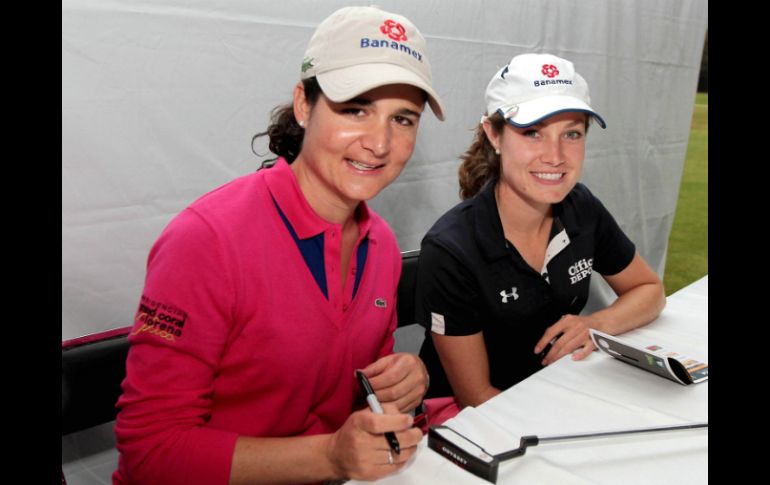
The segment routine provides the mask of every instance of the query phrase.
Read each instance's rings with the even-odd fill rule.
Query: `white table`
[[[549,436],[620,429],[649,427],[708,421],[708,381],[693,385],[684,386],[636,368],[599,352],[595,352],[586,359],[578,362],[563,358],[476,408],[467,408],[445,423],[495,454],[518,446],[520,436],[527,435]],[[542,444],[528,449],[525,455],[500,464],[497,484],[673,484],[706,484],[708,480],[708,429],[697,429],[599,439]],[[668,297],[667,305],[658,319],[646,326],[623,335],[622,339],[645,346],[652,343],[708,362],[708,280],[707,276]],[[397,485],[452,484],[486,484],[490,483],[463,470],[428,448],[426,435],[419,446],[418,452],[406,468],[376,483]]]

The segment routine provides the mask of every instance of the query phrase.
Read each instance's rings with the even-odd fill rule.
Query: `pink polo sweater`
[[[360,234],[353,255],[364,236],[369,238],[368,256],[356,295],[352,299],[356,258],[352,258],[345,288],[340,290],[339,259],[342,227],[319,219],[305,199],[288,164],[281,158],[275,166],[237,179],[203,196],[172,220],[150,251],[145,287],[130,339],[131,346],[115,430],[120,454],[118,470],[112,475],[115,484],[227,484],[237,436],[282,437],[335,432],[352,412],[359,390],[352,372],[392,352],[396,317],[396,294],[401,268],[400,252],[391,229],[362,202],[359,212]],[[328,301],[323,295],[273,203],[274,199],[301,239],[324,232]]]

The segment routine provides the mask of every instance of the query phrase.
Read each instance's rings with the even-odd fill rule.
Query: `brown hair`
[[[254,151],[253,146],[257,138],[267,135],[269,139],[269,148],[271,152],[286,159],[287,163],[291,164],[297,157],[301,149],[304,136],[304,128],[300,127],[294,115],[293,102],[284,105],[280,105],[272,110],[269,125],[266,131],[258,133],[252,138],[252,151]],[[306,98],[312,109],[322,91],[315,76],[302,81]],[[275,158],[262,163],[262,167],[270,166],[274,163]]]
[[[460,189],[460,197],[464,200],[474,196],[484,185],[488,180],[499,177],[500,168],[500,155],[496,154],[494,148],[486,135],[481,122],[477,127],[474,140],[469,148],[461,158],[462,162],[458,170]],[[502,116],[497,112],[488,117],[494,131],[501,133],[505,122]]]

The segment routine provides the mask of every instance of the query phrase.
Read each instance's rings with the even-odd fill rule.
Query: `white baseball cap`
[[[489,82],[485,95],[488,116],[497,111],[512,125],[518,127],[527,127],[538,123],[544,119],[559,113],[573,111],[583,112],[593,116],[602,128],[607,128],[604,120],[590,106],[589,90],[585,79],[576,72],[572,62],[549,54],[523,54],[512,58],[509,64],[500,69]]]
[[[403,16],[385,11],[375,7],[355,6],[340,8],[320,23],[310,40],[303,61],[301,78],[306,79],[315,76],[325,96],[335,102],[345,102],[371,89],[390,84],[408,84],[420,88],[427,94],[430,107],[439,120],[444,120],[444,111],[442,103],[432,86],[431,68],[427,56],[427,47],[423,36],[410,20]]]

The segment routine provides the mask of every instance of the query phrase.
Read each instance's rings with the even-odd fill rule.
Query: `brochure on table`
[[[708,365],[699,359],[666,349],[656,344],[652,344],[642,347],[632,344],[617,337],[598,331],[590,329],[591,337],[596,347],[601,351],[615,358],[632,365],[684,385],[702,382],[708,379]]]

